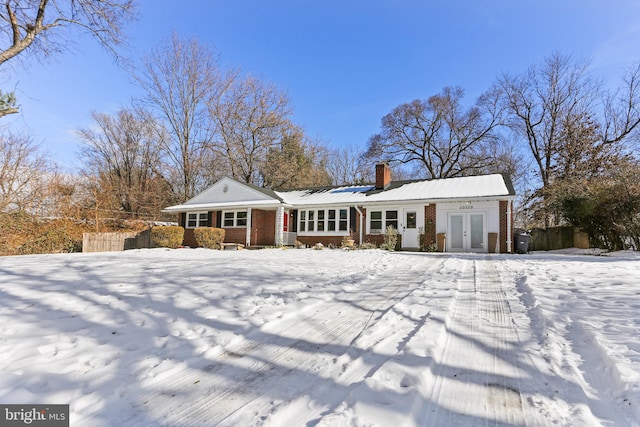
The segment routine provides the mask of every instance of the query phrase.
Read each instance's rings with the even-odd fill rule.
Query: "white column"
[[[281,206],[277,208],[276,213],[275,228],[276,226],[275,235],[275,243],[276,247],[280,247],[284,245],[284,207]]]
[[[512,239],[513,241],[512,230],[511,217],[512,205],[513,201],[509,200],[507,206],[507,222],[506,220],[507,228],[506,232],[507,236],[507,253],[511,253],[512,251]]]
[[[246,237],[245,246],[247,247],[251,246],[251,240],[252,220],[252,209],[248,207],[247,212],[247,218]]]

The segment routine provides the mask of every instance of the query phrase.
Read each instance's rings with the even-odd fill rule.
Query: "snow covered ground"
[[[157,249],[114,253],[0,257],[0,403],[70,404],[72,426],[174,426],[205,425],[334,426],[492,425],[640,426],[640,256],[636,252],[599,256],[561,252],[518,255],[435,254],[376,251],[306,250],[214,251],[199,249]]]

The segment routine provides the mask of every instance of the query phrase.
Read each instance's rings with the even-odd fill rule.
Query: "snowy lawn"
[[[567,425],[638,426],[640,417],[640,257],[632,252],[601,256],[554,253],[507,255],[392,253],[380,251],[303,250],[213,251],[198,249],[165,250],[157,249],[114,253],[0,257],[0,404],[70,404],[72,426],[301,425],[471,425]]]

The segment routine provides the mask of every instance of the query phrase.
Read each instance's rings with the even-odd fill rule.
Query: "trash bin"
[[[515,247],[516,253],[523,254],[528,253],[528,248],[531,235],[527,233],[523,233],[516,235],[516,249]]]

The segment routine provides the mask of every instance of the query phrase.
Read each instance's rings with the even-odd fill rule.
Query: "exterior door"
[[[418,248],[419,246],[418,212],[417,209],[404,209],[403,214],[402,244],[402,248]]]
[[[473,213],[450,213],[448,217],[447,250],[454,252],[487,252],[487,234],[485,231],[485,213],[481,212]]]

